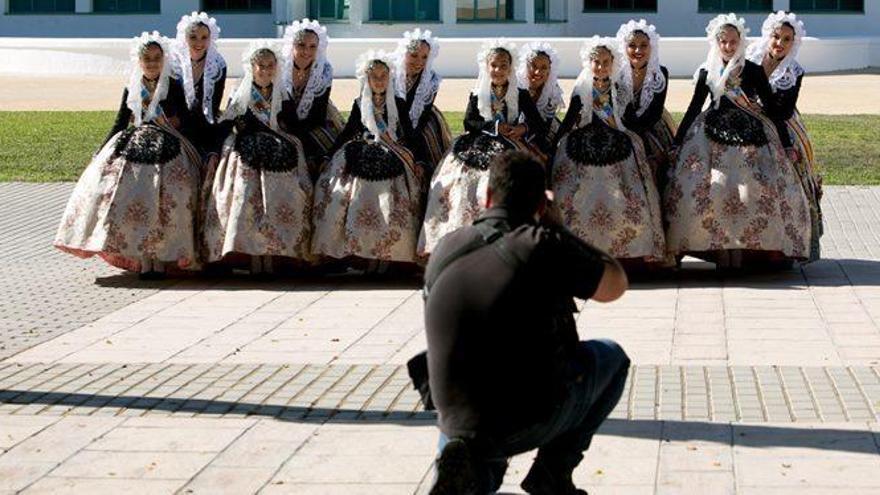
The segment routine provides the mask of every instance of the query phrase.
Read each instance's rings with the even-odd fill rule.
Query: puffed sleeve
[[[678,128],[675,138],[675,144],[680,147],[690,127],[698,115],[702,112],[702,108],[709,93],[709,89],[706,83],[708,73],[705,69],[701,69],[694,91],[692,99],[684,116]]]
[[[422,133],[425,127],[431,118],[432,109],[438,92],[434,92],[429,102],[426,103],[423,108],[418,121],[415,126],[417,133]],[[408,106],[414,104],[412,99],[407,94]],[[412,92],[414,98],[414,93],[415,87]]]
[[[470,93],[469,100],[466,112],[464,118],[464,127],[467,132],[479,132],[483,130],[493,132],[495,129],[495,122],[485,120],[479,112],[477,95]]]
[[[795,86],[785,90],[778,90],[775,94],[775,102],[777,106],[777,112],[779,117],[784,120],[790,119],[794,114],[799,96],[803,75],[797,77]]]
[[[212,110],[215,117],[215,121],[219,119],[221,102],[224,94],[227,75],[227,68],[224,66],[221,71],[219,78],[214,83],[214,90],[212,98]]]
[[[402,134],[398,136],[398,141],[402,143],[404,146],[409,147],[418,157],[419,155],[414,148],[419,140],[415,138],[416,133],[413,129],[412,123],[409,114],[406,110],[406,100],[395,96],[395,102],[398,110],[399,126],[401,129]]]
[[[529,134],[541,136],[546,135],[547,130],[546,126],[546,122],[540,113],[534,101],[529,94],[528,90],[520,89],[518,95],[518,99],[519,109],[523,116],[526,124],[529,130]]]
[[[562,123],[556,134],[557,144],[559,139],[573,130],[579,119],[581,110],[583,106],[580,96],[574,94],[571,98],[569,105]]]
[[[352,108],[345,126],[338,136],[334,144],[328,152],[326,158],[331,159],[336,152],[344,146],[347,142],[352,140],[356,136],[358,132],[362,130],[363,125],[361,121],[360,98],[358,98],[352,103]]]
[[[187,126],[190,113],[186,100],[183,88],[178,79],[172,79],[169,82],[168,92],[166,98],[160,103],[165,116],[169,118],[173,117],[177,117],[179,121],[178,128],[183,128]]]
[[[662,92],[653,94],[653,98],[645,111],[639,116],[637,113],[634,103],[630,103],[627,107],[623,117],[624,126],[628,129],[637,133],[640,133],[652,128],[661,120],[664,111],[668,88],[668,72],[666,68],[661,66],[661,71],[663,76],[667,82]]]
[[[305,130],[310,130],[323,125],[326,121],[332,86],[328,86],[324,92],[313,100],[312,106],[308,114],[301,124],[302,124]]]
[[[540,149],[545,152],[549,151],[550,146],[547,140],[547,124],[527,90],[521,88],[518,93],[518,99],[519,109],[524,118],[527,128],[527,134]]]
[[[127,103],[128,95],[129,93],[127,87],[123,92],[121,102],[113,126],[103,142],[101,146],[102,147],[115,135],[128,127],[133,115],[132,111],[128,108]]]
[[[781,112],[777,103],[768,79],[762,67],[747,60],[745,66],[746,74],[743,81],[752,85],[760,100],[765,113],[771,120],[776,128],[779,135],[782,146],[786,148],[791,147],[791,142],[785,121],[781,116]]]

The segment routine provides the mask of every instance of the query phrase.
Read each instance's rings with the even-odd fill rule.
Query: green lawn
[[[114,112],[0,112],[0,181],[21,181],[34,182],[75,180],[104,139],[113,121]],[[880,185],[880,142],[876,138],[880,133],[880,116],[870,115],[832,116],[826,115],[806,115],[805,119],[812,138],[816,155],[827,184],[849,184]],[[446,115],[454,134],[461,132],[461,112],[448,112]]]

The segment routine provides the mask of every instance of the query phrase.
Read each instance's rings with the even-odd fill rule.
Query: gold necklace
[[[260,86],[259,85],[255,83],[261,96],[266,100],[270,100],[272,93],[272,85],[271,83],[268,85],[264,87]]]
[[[600,79],[594,78],[594,82],[593,86],[600,92],[607,92],[610,88],[610,78]]]
[[[507,85],[492,85],[492,91],[497,100],[498,99],[503,99],[506,94],[507,90]]]
[[[144,76],[143,81],[145,86],[150,93],[154,92],[157,86],[158,82],[158,78],[152,80],[145,77]]]
[[[411,74],[407,74],[406,78],[406,82],[407,90],[409,90],[415,85],[418,80],[421,73]]]

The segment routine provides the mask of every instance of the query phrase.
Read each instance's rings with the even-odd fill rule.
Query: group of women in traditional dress
[[[132,55],[133,70],[112,131],[79,180],[62,219],[54,245],[80,257],[99,255],[113,265],[153,278],[172,270],[247,268],[256,274],[320,265],[335,260],[379,273],[393,264],[423,263],[442,236],[475,220],[486,206],[489,166],[494,156],[508,149],[528,152],[545,165],[556,216],[577,236],[635,267],[663,267],[689,253],[726,267],[817,259],[821,222],[821,181],[796,103],[804,71],[796,60],[806,30],[794,14],[774,13],[764,22],[761,40],[745,50],[746,22],[733,14],[716,16],[706,29],[710,53],[696,75],[694,97],[678,130],[664,107],[670,74],[660,63],[658,32],[643,20],[625,23],[614,38],[590,38],[581,52],[583,67],[566,106],[558,79],[560,56],[548,42],[528,43],[518,51],[508,40],[489,40],[478,55],[479,78],[469,96],[462,135],[453,140],[443,114],[433,105],[442,80],[434,68],[440,44],[430,31],[407,31],[395,52],[368,50],[356,62],[360,90],[345,123],[330,98],[334,71],[327,57],[328,33],[318,22],[305,19],[288,26],[280,45],[264,40],[251,45],[242,59],[244,77],[221,114],[220,102],[225,89],[226,64],[216,47],[220,29],[205,12],[182,17],[173,42],[153,31],[135,39]]]

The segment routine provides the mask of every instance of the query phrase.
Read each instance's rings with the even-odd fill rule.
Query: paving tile
[[[840,458],[830,455],[820,458],[805,458],[778,456],[770,457],[751,456],[744,458],[738,455],[736,459],[737,486],[759,486],[812,487],[823,486],[827,487],[872,488],[880,491],[880,479],[877,475],[880,470],[880,458],[875,455],[871,458],[857,460],[851,457]]]
[[[263,485],[267,483],[275,472],[275,468],[216,467],[212,465],[202,471],[178,492],[183,494],[204,495],[219,495],[223,494],[234,495],[256,493]]]
[[[721,495],[737,493],[733,472],[680,471],[673,472],[662,472],[659,478],[656,493],[666,495],[689,493],[708,493]]]
[[[433,453],[422,456],[389,456],[383,457],[346,455],[343,451],[334,454],[322,455],[306,455],[301,453],[295,456],[279,471],[270,484],[280,481],[286,483],[341,483],[364,484],[418,484],[425,472],[427,467],[433,460]]]
[[[162,495],[173,493],[185,483],[180,480],[141,480],[119,479],[69,478],[59,478],[47,477],[34,484],[23,493],[29,495],[61,495],[65,494],[76,495],[82,494],[97,495],[117,495],[121,493],[128,495]]]
[[[439,432],[434,427],[420,428],[401,427],[395,430],[374,431],[369,429],[361,430],[340,429],[331,425],[320,428],[302,449],[300,454],[319,456],[323,455],[370,456],[382,457],[391,456],[429,456],[435,451]]]
[[[52,472],[53,477],[79,478],[172,479],[188,480],[209,463],[214,457],[214,453],[184,452],[145,452],[95,451],[85,450],[68,459],[59,467]]]
[[[104,451],[143,452],[219,452],[229,445],[241,432],[235,429],[191,429],[185,426],[164,428],[142,427],[118,427],[87,447],[91,450]]]
[[[270,495],[282,494],[309,495],[341,494],[356,495],[411,495],[416,488],[416,484],[407,483],[397,484],[375,484],[353,483],[322,483],[318,484],[288,483],[281,481],[275,481],[266,486],[260,493]]]
[[[19,462],[61,462],[76,452],[90,444],[122,422],[122,418],[97,418],[67,417],[18,444],[6,453],[4,457]]]
[[[8,450],[15,445],[36,434],[45,428],[53,424],[59,420],[58,418],[39,416],[0,416],[0,451]]]
[[[23,489],[44,476],[58,465],[54,462],[29,462],[7,457],[0,457],[0,490],[5,491],[16,492]]]

